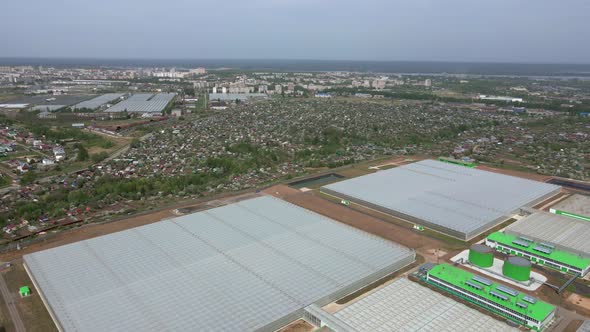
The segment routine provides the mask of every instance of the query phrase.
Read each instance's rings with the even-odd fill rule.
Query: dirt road
[[[15,331],[20,332],[25,332],[26,330],[23,322],[18,311],[12,295],[9,290],[7,286],[3,276],[0,275],[0,292],[7,306],[9,313],[11,317],[11,320],[14,325]]]

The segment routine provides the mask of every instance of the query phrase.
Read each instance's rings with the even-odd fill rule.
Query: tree
[[[37,178],[37,173],[30,171],[28,172],[27,172],[21,177],[20,181],[21,185],[27,185],[33,183]]]
[[[88,160],[89,156],[87,149],[82,145],[81,144],[77,144],[77,148],[78,152],[77,157],[77,161],[84,161]]]
[[[102,161],[108,157],[108,153],[104,151],[97,153],[92,155],[91,158],[94,163],[98,163]]]
[[[141,143],[141,141],[137,138],[135,138],[131,141],[130,146],[132,148],[136,148],[140,147]]]

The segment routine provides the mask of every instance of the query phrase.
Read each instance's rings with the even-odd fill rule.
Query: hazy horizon
[[[469,64],[500,64],[547,65],[577,65],[586,66],[590,65],[590,59],[586,62],[551,62],[543,61],[539,62],[527,61],[490,61],[474,60],[470,61],[450,60],[413,60],[409,59],[389,60],[353,59],[336,58],[330,59],[302,58],[233,58],[229,57],[225,58],[221,57],[217,58],[202,58],[196,57],[192,58],[174,57],[123,57],[109,56],[103,57],[81,56],[77,57],[59,56],[40,56],[36,57],[30,56],[0,56],[0,60],[34,60],[83,60],[115,61],[120,60],[125,61],[129,60],[150,61],[187,61],[194,62],[201,61],[208,62],[213,61],[226,62],[253,61],[288,61],[295,62],[299,61],[304,62],[339,62],[362,63],[439,63],[458,64],[462,63]]]
[[[587,64],[590,60],[590,46],[586,41],[586,32],[590,31],[590,2],[573,0],[566,5],[546,0],[502,0],[491,2],[418,0],[413,2],[377,0],[364,1],[258,0],[248,1],[228,0],[222,3],[180,0],[129,0],[122,2],[111,0],[84,2],[69,0],[58,2],[32,0],[24,2],[5,2],[0,6],[1,58],[159,59],[293,60],[471,62],[557,64]]]

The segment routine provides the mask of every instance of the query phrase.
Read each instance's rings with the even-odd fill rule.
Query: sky
[[[0,0],[0,57],[129,58],[154,59],[296,59],[329,60],[518,62],[531,63],[590,63],[590,1],[582,0],[356,0],[221,0]]]

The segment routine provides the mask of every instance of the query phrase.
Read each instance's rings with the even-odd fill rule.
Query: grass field
[[[15,159],[21,157],[33,156],[34,157],[40,157],[42,156],[38,153],[29,151],[21,151],[23,150],[15,152],[9,153],[5,156],[0,157],[0,162]]]

